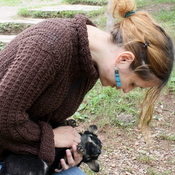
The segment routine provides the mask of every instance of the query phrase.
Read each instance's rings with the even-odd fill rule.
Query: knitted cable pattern
[[[94,25],[91,21],[84,16],[78,15],[71,19],[47,19],[27,29],[20,34],[0,52],[0,138],[0,162],[4,159],[6,151],[9,150],[18,153],[26,154],[31,153],[37,155],[51,165],[54,159],[54,144],[52,128],[49,123],[53,122],[58,123],[69,117],[75,112],[82,101],[85,95],[94,85],[98,78],[98,74],[91,59],[87,35],[86,24]],[[71,85],[78,77],[84,77],[85,80],[74,91],[69,97],[66,97],[67,94]]]

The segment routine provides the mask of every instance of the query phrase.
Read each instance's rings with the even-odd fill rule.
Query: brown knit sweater
[[[0,161],[3,160],[8,150],[18,153],[27,154],[29,153],[37,155],[48,163],[51,164],[54,159],[54,152],[55,154],[52,126],[48,123],[58,123],[69,117],[75,112],[82,101],[85,95],[93,86],[96,82],[98,78],[97,70],[92,62],[89,47],[86,24],[94,25],[91,21],[84,16],[80,15],[76,15],[74,19],[48,19],[27,29],[20,34],[8,45],[0,53]],[[68,93],[71,86],[79,77],[83,77],[83,81],[67,96]]]

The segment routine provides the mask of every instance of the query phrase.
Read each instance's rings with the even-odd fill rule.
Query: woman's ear
[[[131,63],[135,58],[134,54],[132,52],[128,51],[125,51],[121,53],[116,57],[116,65],[117,63],[120,64]]]

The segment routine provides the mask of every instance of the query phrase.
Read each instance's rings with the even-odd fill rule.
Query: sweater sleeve
[[[42,159],[50,164],[54,159],[54,155],[55,151],[54,147],[53,132],[51,127],[48,123],[44,122],[40,122],[36,123],[31,121],[27,112],[26,112],[37,98],[47,87],[53,80],[55,75],[55,69],[54,60],[52,56],[47,52],[41,49],[36,42],[29,40],[20,45],[14,59],[9,66],[6,72],[0,82],[0,135],[1,143],[4,149],[7,149],[17,153],[30,153],[38,155]]]

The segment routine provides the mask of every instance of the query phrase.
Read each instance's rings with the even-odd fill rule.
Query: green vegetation
[[[168,170],[161,173],[157,173],[157,170],[151,169],[153,168],[148,168],[147,171],[149,175],[169,175],[173,172],[172,171]]]
[[[116,89],[115,88],[105,87],[101,87],[99,80],[98,82],[94,88],[87,94],[85,99],[84,101],[80,106],[78,110],[75,114],[74,116],[77,120],[79,115],[80,116],[81,116],[80,120],[84,120],[89,117],[91,116],[91,120],[99,120],[99,123],[102,127],[106,124],[114,125],[119,126],[130,126],[137,120],[134,116],[138,116],[138,110],[137,108],[139,103],[142,98],[144,93],[140,93],[145,91],[142,90],[138,92],[138,90],[133,90],[131,93],[127,94],[127,95],[120,91],[116,91]],[[129,119],[123,120],[118,116],[123,113],[130,114]]]
[[[0,5],[3,6],[16,6],[27,3],[34,2],[36,1],[34,0],[0,0]],[[40,3],[47,2],[51,1],[49,0],[39,0]]]
[[[0,52],[4,47],[4,45],[1,41],[0,44]]]
[[[104,8],[97,10],[91,11],[89,12],[81,10],[80,11],[74,10],[76,11],[70,10],[57,12],[53,12],[49,11],[48,12],[44,11],[32,11],[27,8],[21,8],[18,13],[18,15],[24,17],[41,18],[71,18],[75,16],[77,14],[82,14],[88,16],[90,18],[98,16],[104,14]]]
[[[12,6],[18,5],[22,2],[20,0],[0,0],[0,5],[3,5]]]
[[[175,13],[175,4],[174,7],[168,8],[169,9],[164,9],[158,12],[154,12],[153,14],[155,18],[155,20],[156,18],[158,22],[160,22],[163,27],[166,28],[166,29],[175,40],[175,17],[174,19]]]
[[[175,141],[175,135],[170,135],[163,133],[159,135],[159,137],[162,141],[163,140]]]
[[[143,0],[136,0],[137,4],[137,8],[145,8],[145,6],[150,6],[163,3],[165,4],[166,3],[174,3],[174,0],[145,0],[147,1]],[[149,11],[149,8],[148,9]]]
[[[106,5],[108,1],[106,0],[65,0],[61,1],[64,3],[65,1],[65,3],[74,4],[79,4],[94,5]]]
[[[154,16],[154,19],[164,28],[170,33],[171,37],[173,37],[175,40],[175,17],[174,19],[175,13],[175,5],[174,0],[153,0],[155,1],[150,0],[144,1],[146,0],[136,0],[138,5],[137,4],[138,10],[146,9],[150,15]]]
[[[174,64],[174,68],[171,74],[170,81],[168,83],[167,89],[169,92],[173,94],[174,92],[175,94],[175,66]]]
[[[0,33],[7,34],[17,34],[21,32],[25,29],[29,27],[30,25],[16,23],[12,22],[14,23],[9,22],[5,23],[7,22],[3,23],[0,23]]]
[[[142,163],[147,164],[151,164],[151,163],[153,160],[153,158],[148,155],[143,154],[145,155],[140,155],[137,159]]]

